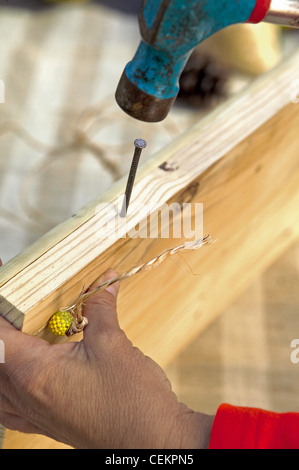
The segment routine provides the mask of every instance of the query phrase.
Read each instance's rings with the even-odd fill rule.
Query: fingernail
[[[113,295],[115,297],[117,297],[118,291],[118,287],[117,283],[114,284],[106,288],[106,291]]]
[[[117,277],[118,275],[115,271],[111,270],[107,270],[103,275],[101,281],[104,282],[112,279]],[[115,297],[117,297],[119,287],[119,283],[118,282],[114,282],[116,283],[112,284],[105,289],[105,290],[111,294]]]
[[[110,269],[111,270],[108,270],[99,277],[86,291],[90,291],[96,288],[105,282],[117,277],[118,273]],[[107,287],[105,290],[110,293],[115,297],[117,296],[119,288],[119,282],[115,282],[115,283]]]

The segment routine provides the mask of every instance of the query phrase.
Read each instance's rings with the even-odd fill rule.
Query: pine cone
[[[196,108],[205,108],[210,106],[226,96],[226,87],[228,76],[228,72],[223,65],[218,62],[213,56],[195,50],[191,55],[181,75],[179,83],[180,89],[178,96],[178,103],[184,103]]]

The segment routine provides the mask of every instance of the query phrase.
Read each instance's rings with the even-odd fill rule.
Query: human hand
[[[119,285],[115,284],[86,301],[84,313],[89,322],[84,331],[83,341],[64,344],[50,345],[45,341],[18,331],[0,316],[0,339],[5,343],[5,364],[0,364],[0,421],[5,427],[27,433],[40,433],[77,448],[200,448],[208,446],[213,417],[192,411],[179,403],[164,372],[156,363],[133,346],[119,326],[116,310],[116,302]],[[115,276],[115,272],[109,271],[89,289],[95,288],[101,282]]]

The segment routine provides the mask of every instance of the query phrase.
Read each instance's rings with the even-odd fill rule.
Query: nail
[[[134,142],[135,149],[131,166],[128,179],[124,198],[122,207],[120,213],[120,217],[125,217],[127,214],[129,204],[132,192],[136,174],[140,158],[142,151],[147,145],[146,141],[142,139],[136,139]]]

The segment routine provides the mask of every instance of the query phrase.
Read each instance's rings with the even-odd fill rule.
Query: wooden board
[[[142,210],[134,211],[140,201],[157,203],[158,207],[167,202],[201,202],[204,206],[204,233],[212,236],[214,243],[199,250],[166,262],[158,268],[138,275],[122,283],[119,301],[120,323],[133,343],[164,366],[224,309],[246,286],[246,285],[299,237],[299,221],[297,215],[299,200],[299,168],[297,159],[299,116],[298,107],[290,101],[290,82],[297,72],[298,52],[280,67],[260,79],[240,96],[226,104],[192,129],[149,164],[144,167],[135,186],[126,228],[133,228],[146,215]],[[101,238],[97,229],[103,217],[103,209],[95,211],[98,201],[42,239],[0,271],[0,310],[6,309],[11,321],[17,320],[19,327],[32,334],[36,332],[52,341],[45,326],[48,319],[58,308],[72,304],[84,286],[86,287],[109,266],[121,272],[160,253],[164,248],[180,244],[181,240],[171,239]],[[120,182],[105,199],[116,207],[121,199],[124,182]],[[171,171],[158,167],[165,159]],[[196,275],[191,274],[185,260]]]
[[[1,424],[0,427],[0,450],[2,447],[5,434],[5,429]]]

